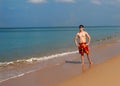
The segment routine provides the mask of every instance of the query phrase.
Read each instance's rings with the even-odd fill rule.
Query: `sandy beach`
[[[119,86],[120,84],[120,67],[119,69],[120,63],[120,55],[116,55],[118,56],[113,57],[107,61],[104,62],[91,68],[90,70],[86,71],[84,71],[84,74],[74,77],[61,83],[57,85],[54,86]]]
[[[0,86],[120,86],[120,0],[76,0],[0,0]]]
[[[94,63],[93,65],[89,65],[89,64],[86,58],[85,61],[85,65],[81,65],[79,54],[71,55],[66,56],[66,59],[63,59],[57,60],[61,62],[55,65],[49,65],[46,67],[40,70],[39,70],[29,73],[16,77],[0,82],[0,86],[96,86],[94,85],[101,86],[111,86],[115,85],[119,86],[120,85],[119,80],[120,80],[119,76],[120,76],[119,72],[120,72],[119,68],[120,64],[120,57],[119,53],[120,49],[120,45],[118,41],[109,41],[111,42],[107,42],[94,47],[93,50],[91,47],[91,53],[92,59]]]

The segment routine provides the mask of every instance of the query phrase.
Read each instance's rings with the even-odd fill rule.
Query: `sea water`
[[[15,64],[18,62],[31,62],[34,60],[45,60],[53,58],[57,58],[64,55],[76,53],[76,47],[74,43],[74,38],[76,33],[79,32],[79,28],[77,27],[28,27],[26,28],[21,27],[17,28],[0,28],[0,67],[11,64]],[[118,26],[102,26],[98,27],[93,26],[95,27],[85,27],[85,30],[90,34],[91,38],[91,44],[111,39],[117,36],[119,36],[120,32],[120,27]],[[1,73],[0,79],[2,79],[9,76],[9,72],[6,72],[4,77],[4,73]],[[14,72],[12,72],[11,73],[14,77]],[[7,75],[8,73],[8,76],[5,75]]]
[[[79,30],[79,28],[77,27],[42,27],[36,27],[38,28],[32,27],[34,28],[1,28],[0,31],[0,62],[7,62],[20,59],[29,58],[29,56],[35,55],[44,56],[44,54],[50,53],[51,54],[56,52],[57,53],[56,51],[60,51],[64,50],[68,51],[70,49],[75,47],[74,41],[74,37],[75,35]],[[119,35],[120,29],[120,27],[86,27],[86,29],[85,30],[90,34],[92,39],[91,42],[93,42],[105,39],[106,38],[113,37],[111,36]]]

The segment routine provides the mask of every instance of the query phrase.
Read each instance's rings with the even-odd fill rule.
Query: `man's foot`
[[[93,63],[94,62],[90,62],[91,66]]]
[[[81,63],[81,65],[84,65],[84,63]]]

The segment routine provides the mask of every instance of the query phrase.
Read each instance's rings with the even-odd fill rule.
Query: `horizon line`
[[[6,29],[10,28],[8,29],[12,28],[10,29],[14,28],[12,29],[17,28],[15,29],[19,28],[17,29],[22,28],[20,29],[25,28],[58,28],[56,27],[61,28],[71,28],[80,27],[78,26],[44,26],[34,27],[36,26],[32,27],[26,27],[28,26],[24,27],[19,27],[21,26],[17,27],[0,27],[0,29]],[[105,26],[101,25],[103,26],[84,26],[87,27],[120,27],[120,25],[103,25]]]

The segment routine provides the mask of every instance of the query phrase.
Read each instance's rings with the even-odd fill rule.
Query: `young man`
[[[90,64],[92,64],[91,57],[90,59],[88,45],[90,44],[91,38],[89,34],[85,31],[84,30],[84,26],[82,25],[79,26],[80,31],[76,34],[75,39],[74,38],[75,43],[79,50],[79,52],[81,55],[82,66],[83,64],[84,66],[84,53],[88,54],[87,55],[88,60]],[[88,41],[87,43],[87,39],[88,37]],[[79,43],[78,41],[79,39]]]

